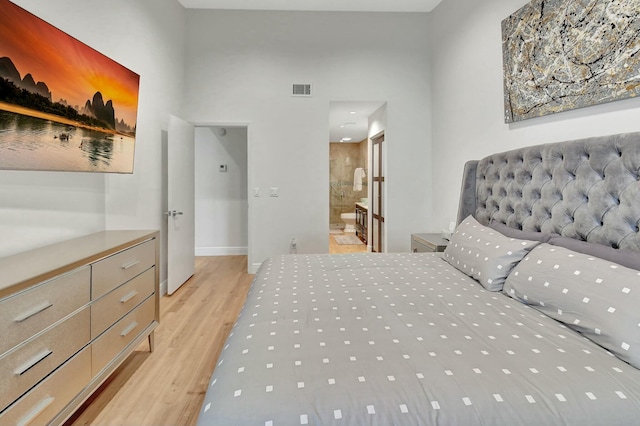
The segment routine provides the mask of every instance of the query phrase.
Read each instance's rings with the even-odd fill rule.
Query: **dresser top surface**
[[[157,237],[159,231],[151,230],[112,230],[103,231],[23,252],[0,259],[0,298],[4,297],[38,283],[68,272],[72,270],[110,255],[126,247]]]

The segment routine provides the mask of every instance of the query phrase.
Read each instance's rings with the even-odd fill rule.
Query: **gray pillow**
[[[518,229],[513,228],[503,223],[492,220],[489,225],[489,227],[495,230],[508,237],[529,240],[543,242],[549,242],[550,239],[559,235],[555,234],[530,231],[526,231]]]
[[[457,227],[444,253],[443,257],[447,262],[467,275],[477,280],[489,291],[501,291],[506,277],[517,263],[534,247],[540,242],[506,237],[500,233],[478,223],[473,217],[469,216]]]
[[[567,248],[573,251],[601,258],[633,269],[640,270],[640,253],[635,251],[619,249],[599,244],[597,244],[565,237],[558,236],[549,240],[549,243],[555,245]]]
[[[640,272],[599,258],[575,252],[565,248],[548,244],[540,244],[518,264],[507,278],[503,291],[513,298],[525,303],[583,335],[635,367],[640,369],[640,285]]]

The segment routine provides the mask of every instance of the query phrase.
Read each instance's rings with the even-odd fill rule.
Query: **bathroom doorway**
[[[330,103],[329,166],[330,170],[329,201],[329,253],[354,253],[371,251],[368,231],[372,225],[369,215],[369,196],[371,185],[370,171],[371,153],[371,142],[368,135],[379,133],[380,128],[384,129],[382,117],[386,116],[386,104],[382,102],[356,102],[336,101]]]

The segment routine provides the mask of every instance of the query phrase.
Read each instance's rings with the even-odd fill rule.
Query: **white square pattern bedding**
[[[533,425],[628,425],[640,422],[640,372],[575,331],[500,292],[488,292],[479,283],[447,263],[437,253],[415,254],[292,255],[270,258],[261,267],[251,287],[246,304],[220,356],[201,409],[198,425]]]

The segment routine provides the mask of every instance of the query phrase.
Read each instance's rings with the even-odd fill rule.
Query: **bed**
[[[299,255],[276,256],[265,261],[256,275],[244,307],[225,344],[209,384],[199,416],[198,425],[575,425],[627,425],[640,423],[640,143],[640,132],[528,147],[468,162],[463,176],[458,225],[444,254],[397,254]]]

